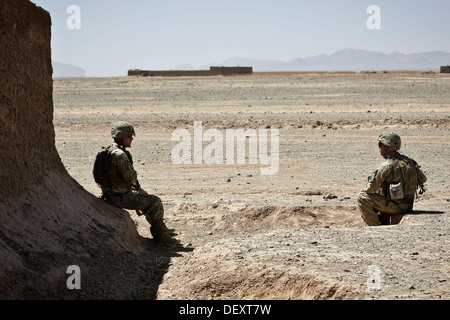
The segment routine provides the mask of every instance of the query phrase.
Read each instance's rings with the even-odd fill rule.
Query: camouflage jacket
[[[110,173],[111,177],[111,186],[102,186],[103,195],[108,194],[120,193],[122,194],[127,192],[131,190],[131,185],[137,183],[137,173],[133,166],[133,162],[131,154],[123,147],[115,143],[108,147],[108,151],[110,155],[109,159],[111,162],[111,169]]]
[[[402,182],[407,185],[410,180],[410,176],[404,178],[405,172],[398,163],[401,161],[412,164],[414,169],[408,173],[410,175],[415,175],[412,180],[416,181],[414,186],[405,190],[405,197],[414,197],[415,191],[417,186],[425,183],[427,179],[424,173],[420,169],[415,161],[397,152],[388,155],[385,160],[372,175],[368,177],[368,182],[363,191],[369,194],[377,193],[388,197],[388,191],[387,189],[390,184],[395,184]]]

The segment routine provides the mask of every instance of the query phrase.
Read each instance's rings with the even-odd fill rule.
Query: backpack
[[[402,181],[396,184],[392,184],[389,186],[391,195],[391,199],[395,200],[405,198],[410,198],[415,196],[418,186],[422,187],[421,192],[422,195],[423,184],[427,179],[424,173],[420,170],[420,166],[413,159],[403,156],[395,162],[398,167],[401,171]]]
[[[111,169],[111,165],[110,156],[111,146],[107,147],[102,147],[101,151],[97,153],[93,168],[93,176],[96,183],[100,186],[109,186],[111,183],[110,173]]]

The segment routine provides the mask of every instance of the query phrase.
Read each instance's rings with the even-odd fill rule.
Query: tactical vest
[[[420,169],[416,161],[403,155],[399,155],[394,159],[393,168],[393,173],[391,181],[388,181],[389,187],[390,198],[393,200],[398,200],[406,198],[413,198],[416,193],[417,188],[421,185],[426,182],[427,179],[425,175]]]

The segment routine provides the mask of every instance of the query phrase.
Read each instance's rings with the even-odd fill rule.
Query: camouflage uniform
[[[151,226],[150,230],[155,240],[178,245],[179,241],[171,238],[175,230],[167,228],[163,221],[164,215],[164,210],[162,202],[160,198],[156,196],[148,194],[145,190],[141,189],[137,177],[137,173],[133,166],[133,160],[129,151],[118,143],[114,143],[108,147],[108,158],[109,164],[107,183],[100,185],[102,192],[102,199],[114,206],[127,209],[141,211]],[[134,128],[128,123],[121,121],[114,124],[111,133],[112,137],[116,139],[122,139],[127,136],[130,137],[135,135]]]
[[[385,155],[385,160],[372,175],[368,177],[368,182],[366,186],[357,197],[357,203],[361,212],[361,215],[366,224],[370,226],[376,226],[382,224],[398,224],[402,218],[404,214],[412,211],[415,193],[415,189],[405,189],[404,199],[395,200],[391,199],[389,191],[389,185],[398,183],[406,180],[399,165],[399,161],[416,164],[413,160],[397,152],[401,145],[400,137],[392,133],[385,133],[378,138],[378,141],[397,151]],[[415,173],[418,177],[418,184],[422,184],[426,181],[426,177],[421,170],[417,167]],[[386,141],[385,137],[392,137]]]
[[[134,168],[131,154],[121,146],[114,142],[112,145],[108,147],[110,155],[110,159],[113,168],[111,171],[111,186],[101,186],[103,197],[107,202],[115,206],[132,210],[141,210],[150,224],[156,220],[162,220],[164,216],[164,211],[162,202],[160,198],[156,196],[148,194],[145,190],[133,187],[138,185],[137,174]]]

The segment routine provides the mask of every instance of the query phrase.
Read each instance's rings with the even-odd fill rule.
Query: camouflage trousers
[[[357,203],[361,213],[361,217],[368,226],[374,226],[390,224],[399,224],[405,213],[412,211],[412,207],[410,203],[404,203],[397,201],[388,201],[385,196],[378,194],[369,194],[363,191],[357,196]]]
[[[154,221],[162,221],[164,216],[164,211],[163,204],[160,198],[156,196],[148,194],[147,192],[142,189],[138,191],[128,192],[124,194],[120,194],[104,195],[104,199],[110,204],[122,208],[132,210],[139,210],[145,215],[146,219],[150,224]]]

